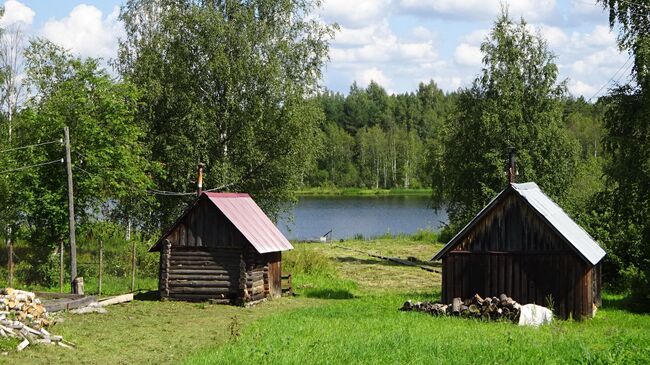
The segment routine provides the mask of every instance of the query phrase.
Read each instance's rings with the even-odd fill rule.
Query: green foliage
[[[97,60],[75,58],[61,48],[47,41],[37,39],[32,41],[25,53],[27,80],[31,86],[32,96],[25,108],[17,117],[13,146],[22,146],[62,139],[64,126],[70,126],[76,218],[80,226],[101,216],[118,219],[125,211],[136,218],[144,210],[136,208],[149,206],[151,202],[144,191],[150,184],[148,173],[154,169],[149,163],[143,141],[144,131],[135,119],[137,93],[132,84],[114,81],[107,72],[99,67]],[[29,263],[32,273],[24,278],[29,282],[53,283],[55,276],[53,252],[61,241],[67,241],[67,187],[65,170],[60,162],[11,173],[10,190],[2,199],[7,202],[7,212],[16,227],[14,240],[23,237],[29,241],[30,249],[22,260]],[[11,151],[14,164],[21,166],[61,160],[64,156],[62,143],[57,142],[38,147]]]
[[[152,159],[165,167],[154,176],[157,186],[162,190],[181,191],[194,191],[193,179],[198,161],[206,164],[205,187],[250,192],[267,213],[275,215],[282,206],[293,198],[292,193],[298,186],[317,149],[317,127],[323,118],[321,109],[303,98],[316,92],[333,30],[309,15],[320,4],[316,1],[258,0],[243,2],[204,2],[173,0],[130,0],[123,6],[120,17],[126,27],[126,36],[119,53],[119,68],[123,75],[142,90],[138,116],[147,127]],[[178,197],[159,197],[161,208],[155,214],[161,225],[168,225],[184,207]]]
[[[631,289],[636,297],[650,308],[650,223],[650,141],[650,8],[646,1],[636,2],[618,0],[600,1],[609,12],[610,26],[619,30],[618,42],[621,49],[627,51],[634,60],[634,67],[632,71],[636,84],[617,87],[605,98],[608,108],[604,123],[607,132],[604,138],[606,148],[611,157],[604,168],[609,182],[603,201],[609,204],[605,211],[610,221],[602,221],[601,231],[607,231],[606,239],[615,266],[623,278],[627,278],[626,287]]]
[[[570,185],[578,159],[578,146],[575,140],[568,135],[562,124],[562,107],[561,98],[566,91],[563,83],[557,83],[558,70],[544,40],[539,36],[531,34],[525,22],[515,23],[504,13],[497,19],[488,39],[480,46],[484,56],[484,70],[475,80],[472,87],[460,93],[455,117],[446,125],[444,146],[437,169],[441,170],[443,178],[435,180],[434,197],[437,205],[442,207],[447,201],[451,223],[457,227],[465,223],[506,185],[505,162],[510,148],[515,148],[517,152],[518,181],[536,181],[548,195],[562,203],[567,196],[566,187]]]

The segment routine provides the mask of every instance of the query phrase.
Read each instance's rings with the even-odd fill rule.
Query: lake
[[[280,229],[290,240],[307,240],[316,239],[333,229],[332,239],[350,238],[360,234],[367,238],[389,233],[394,234],[411,234],[423,229],[436,230],[449,221],[445,209],[436,212],[429,207],[429,196],[402,196],[380,195],[377,196],[302,196],[289,214],[281,217],[278,223]]]

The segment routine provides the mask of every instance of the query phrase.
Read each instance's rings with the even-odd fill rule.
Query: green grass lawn
[[[440,275],[412,267],[405,267],[342,248],[346,247],[400,257],[413,256],[423,260],[430,258],[441,246],[411,237],[366,241],[347,241],[336,245],[298,244],[295,250],[284,256],[284,265],[293,272],[296,297],[269,301],[252,308],[173,302],[137,300],[129,304],[108,307],[109,314],[63,315],[64,322],[56,325],[50,330],[77,344],[75,351],[35,345],[20,353],[11,350],[8,356],[0,356],[0,363],[96,363],[129,364],[135,363],[238,364],[274,363],[283,364],[321,364],[465,363],[488,364],[618,363],[623,364],[650,363],[650,316],[631,313],[620,308],[618,298],[610,297],[594,319],[582,322],[560,321],[542,328],[522,328],[509,323],[493,323],[455,318],[439,318],[420,313],[397,311],[406,299],[436,300],[440,289]]]

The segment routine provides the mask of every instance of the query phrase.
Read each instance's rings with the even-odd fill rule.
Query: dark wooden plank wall
[[[197,207],[190,212],[170,233],[166,238],[170,240],[173,246],[192,247],[241,247],[248,242],[241,232],[213,205],[205,199],[201,199]]]
[[[495,296],[505,293],[521,303],[533,303],[546,306],[552,297],[555,313],[562,318],[572,317],[578,319],[584,316],[592,316],[593,304],[598,302],[600,295],[600,284],[598,271],[586,263],[562,241],[559,236],[545,225],[534,212],[517,197],[513,195],[506,198],[475,226],[455,248],[443,257],[443,282],[442,301],[448,303],[455,297],[468,298],[477,293],[483,296]]]
[[[282,294],[282,286],[281,281],[282,277],[281,256],[281,252],[277,252],[273,253],[269,253],[265,254],[268,264],[269,290],[269,294],[274,297],[280,297]]]

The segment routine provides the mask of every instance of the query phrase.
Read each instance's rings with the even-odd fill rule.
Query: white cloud
[[[72,9],[69,15],[59,20],[50,20],[45,23],[42,30],[42,34],[51,41],[60,45],[70,50],[74,53],[83,56],[108,58],[115,57],[118,44],[118,37],[123,34],[123,29],[121,24],[118,20],[119,8],[115,7],[113,12],[104,17],[101,11],[97,8],[91,5],[81,4]]]
[[[355,28],[341,27],[340,31],[335,36],[335,46],[360,46],[384,40],[385,41],[394,41],[394,36],[389,27],[388,23],[386,20],[378,22],[365,27]]]
[[[359,86],[365,87],[372,81],[376,82],[383,87],[388,88],[391,86],[391,80],[383,72],[383,71],[376,67],[372,67],[367,69],[361,70],[357,73],[355,80],[359,83]]]
[[[564,32],[561,28],[542,24],[537,28],[542,37],[546,40],[551,48],[560,47],[565,46],[569,38]]]
[[[479,47],[473,46],[466,43],[460,43],[456,48],[454,54],[454,60],[459,64],[465,66],[479,66],[482,64],[482,60],[483,56]]]
[[[580,95],[584,96],[587,98],[591,97],[598,89],[594,86],[579,80],[571,80],[568,84],[568,88],[570,93],[577,96]]]
[[[28,25],[32,24],[35,12],[30,8],[18,1],[13,0],[9,0],[4,3],[5,12],[0,21],[0,26],[5,27],[12,24],[21,23]]]
[[[542,19],[551,14],[555,8],[555,0],[518,0],[505,3],[501,0],[438,0],[434,1],[428,0],[399,0],[397,4],[398,8],[403,12],[411,15],[424,16],[428,15],[437,17],[492,20],[501,10],[502,4],[507,4],[510,15],[516,18],[522,16],[529,20],[537,20]]]
[[[433,31],[425,27],[421,26],[414,27],[411,31],[415,38],[419,40],[431,40],[436,38],[436,33]]]
[[[469,33],[462,37],[462,41],[465,43],[472,45],[479,45],[485,41],[491,31],[488,29],[478,29]]]
[[[340,25],[348,27],[359,27],[384,18],[388,15],[387,12],[391,2],[390,0],[325,0],[322,7],[318,13],[329,21],[337,21]]]
[[[572,37],[572,41],[578,45],[586,45],[586,46],[598,48],[611,46],[616,44],[616,35],[612,32],[610,30],[608,26],[601,25],[597,25],[591,33],[585,34],[578,33],[574,33]]]

